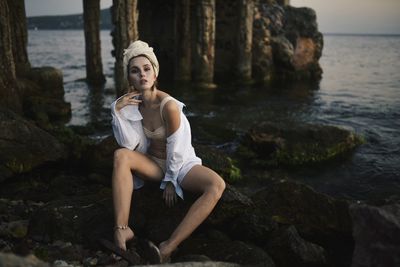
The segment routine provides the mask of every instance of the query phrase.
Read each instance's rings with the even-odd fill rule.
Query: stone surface
[[[51,98],[62,99],[64,95],[63,78],[62,70],[51,67],[36,67],[30,69],[30,71],[26,74],[26,78],[38,84],[41,89],[41,96]]]
[[[28,266],[33,267],[47,267],[50,265],[49,264],[42,261],[33,255],[25,256],[27,257],[22,257],[9,253],[4,253],[0,252],[0,266],[24,267]]]
[[[378,207],[366,205],[354,204],[350,206],[350,213],[353,220],[353,234],[355,241],[355,248],[351,267],[373,267],[400,266],[400,204],[395,204]]]
[[[336,264],[349,264],[351,260],[351,254],[353,249],[354,243],[352,236],[352,224],[349,212],[349,203],[343,200],[339,200],[317,192],[305,185],[286,180],[282,180],[269,185],[268,188],[261,190],[252,197],[255,206],[262,210],[281,225],[294,225],[302,238],[313,243],[320,245],[327,251],[327,260]]]
[[[48,162],[53,162],[59,160],[65,156],[65,148],[58,140],[48,133],[37,127],[33,124],[12,112],[7,110],[0,110],[0,182],[16,174],[28,172],[34,168]]]
[[[242,142],[242,146],[238,150],[238,155],[248,162],[254,165],[265,166],[296,166],[300,165],[324,162],[338,157],[353,150],[357,146],[363,142],[361,137],[350,131],[336,126],[293,123],[289,124],[277,123],[263,123],[249,130]]]
[[[302,266],[306,267],[311,266],[329,266],[325,254],[325,250],[320,246],[307,241],[301,238],[294,226],[290,226],[274,233],[270,240],[267,241],[267,247],[266,249],[278,266],[286,267],[295,266]]]
[[[190,238],[180,246],[179,254],[191,254],[193,253],[202,254],[208,257],[214,261],[218,261],[233,262],[248,266],[261,266],[270,267],[275,266],[275,264],[267,253],[260,248],[254,245],[235,240],[231,240],[217,232],[209,232],[209,233],[195,237]]]

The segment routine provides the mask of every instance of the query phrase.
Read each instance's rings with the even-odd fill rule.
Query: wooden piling
[[[85,42],[86,70],[86,74],[87,82],[91,84],[102,84],[106,81],[103,71],[101,52],[100,29],[100,0],[83,0],[83,8],[84,30]]]
[[[190,81],[191,77],[191,53],[190,16],[190,0],[175,0],[175,15],[174,13],[175,39],[176,43],[174,47],[175,49],[175,60],[174,64],[175,68],[174,73],[174,79],[177,81]]]
[[[252,71],[252,44],[253,32],[254,4],[254,0],[239,0],[239,9],[237,37],[237,59],[235,69],[236,74],[238,81],[246,83],[251,81]]]
[[[194,66],[193,81],[195,81],[196,85],[200,87],[213,88],[217,86],[213,83],[214,73],[215,51],[215,25],[216,19],[215,0],[198,0],[196,3],[196,15],[195,19],[196,27],[196,35],[194,39],[195,44],[194,59]]]
[[[116,59],[114,71],[115,84],[116,88],[117,95],[119,96],[126,92],[128,88],[127,77],[124,77],[123,54],[123,50],[127,48],[130,43],[138,39],[138,27],[137,22],[139,14],[137,8],[137,0],[113,0],[112,13],[112,20],[114,25],[114,29],[112,33],[114,49],[113,54]]]

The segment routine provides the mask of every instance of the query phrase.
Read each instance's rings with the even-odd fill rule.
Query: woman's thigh
[[[147,180],[156,181],[160,181],[165,176],[162,170],[157,164],[157,163],[146,155],[142,153],[123,148],[124,149],[119,149],[116,153],[115,158],[122,158],[126,162],[127,162],[131,170],[142,179]]]
[[[224,182],[222,178],[214,171],[207,167],[200,165],[195,165],[185,176],[181,183],[181,187],[186,190],[193,192],[205,192],[208,188],[221,185],[221,187],[224,187]]]

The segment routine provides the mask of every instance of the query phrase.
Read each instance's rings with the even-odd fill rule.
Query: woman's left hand
[[[163,199],[164,199],[167,206],[170,207],[174,206],[176,204],[177,200],[177,196],[176,194],[174,185],[170,182],[168,182],[164,190],[163,195]]]

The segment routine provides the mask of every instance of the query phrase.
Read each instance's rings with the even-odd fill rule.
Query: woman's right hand
[[[137,105],[143,101],[137,98],[137,97],[141,95],[141,93],[137,91],[133,91],[135,92],[128,93],[119,98],[116,104],[116,110],[119,111],[124,107],[128,105]]]

